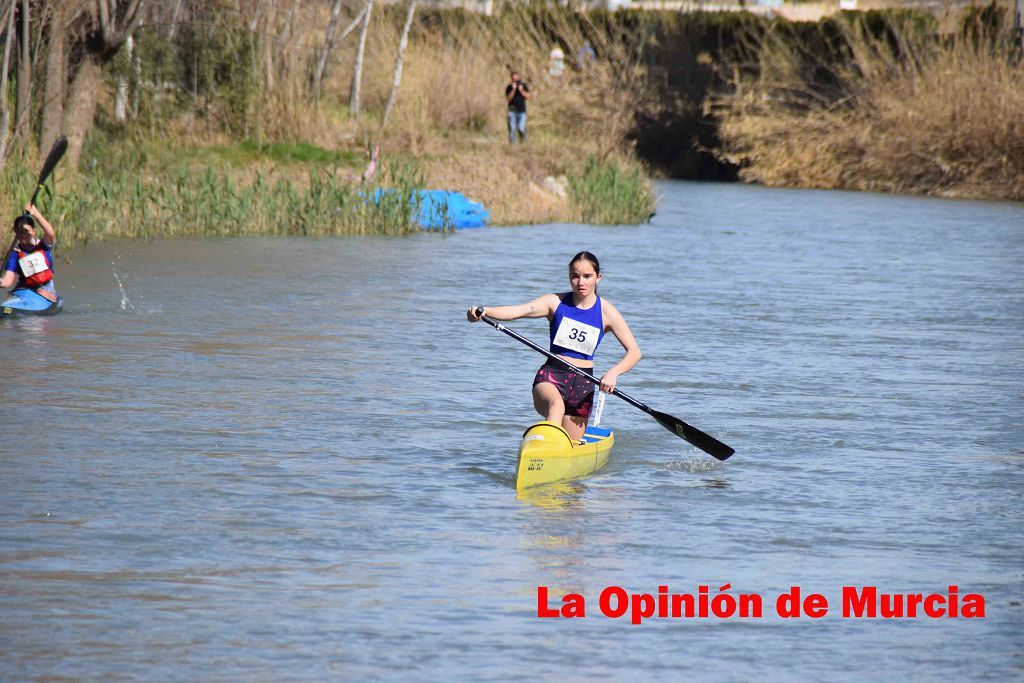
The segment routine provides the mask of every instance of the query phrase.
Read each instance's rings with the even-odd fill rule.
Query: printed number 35
[[[571,333],[569,336],[569,339],[581,342],[585,342],[586,336],[586,331],[582,331],[577,328],[572,328]]]

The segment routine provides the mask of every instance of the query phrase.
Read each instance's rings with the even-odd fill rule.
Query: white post
[[[601,418],[606,397],[605,393],[601,391],[599,385],[594,385],[594,392],[595,392],[590,419],[590,425],[596,427],[600,425]]]

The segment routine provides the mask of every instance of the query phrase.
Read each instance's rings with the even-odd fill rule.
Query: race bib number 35
[[[568,318],[562,318],[553,341],[557,346],[579,352],[588,356],[593,355],[600,338],[600,329]]]

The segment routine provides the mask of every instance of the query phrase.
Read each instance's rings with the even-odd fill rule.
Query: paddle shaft
[[[482,320],[496,329],[523,343],[536,351],[561,364],[569,370],[590,380],[596,384],[600,384],[600,380],[585,370],[548,351],[528,338],[524,337],[495,320],[486,316],[480,316]],[[616,389],[612,393],[641,409],[647,408],[641,403]]]
[[[653,409],[616,388],[611,393],[655,418],[665,428],[716,458],[723,461],[734,453],[734,449],[695,428],[681,420],[672,416]],[[559,363],[571,371],[599,385],[600,380],[585,370],[554,354],[495,320],[482,314],[483,308],[478,306],[474,312],[486,323],[549,358]]]

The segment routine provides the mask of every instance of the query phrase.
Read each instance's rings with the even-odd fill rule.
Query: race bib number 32
[[[22,271],[26,277],[30,277],[36,274],[47,270],[49,266],[43,253],[37,251],[25,256],[19,260]]]
[[[600,338],[600,329],[568,318],[562,318],[553,341],[556,346],[576,351],[588,356],[593,355]]]

